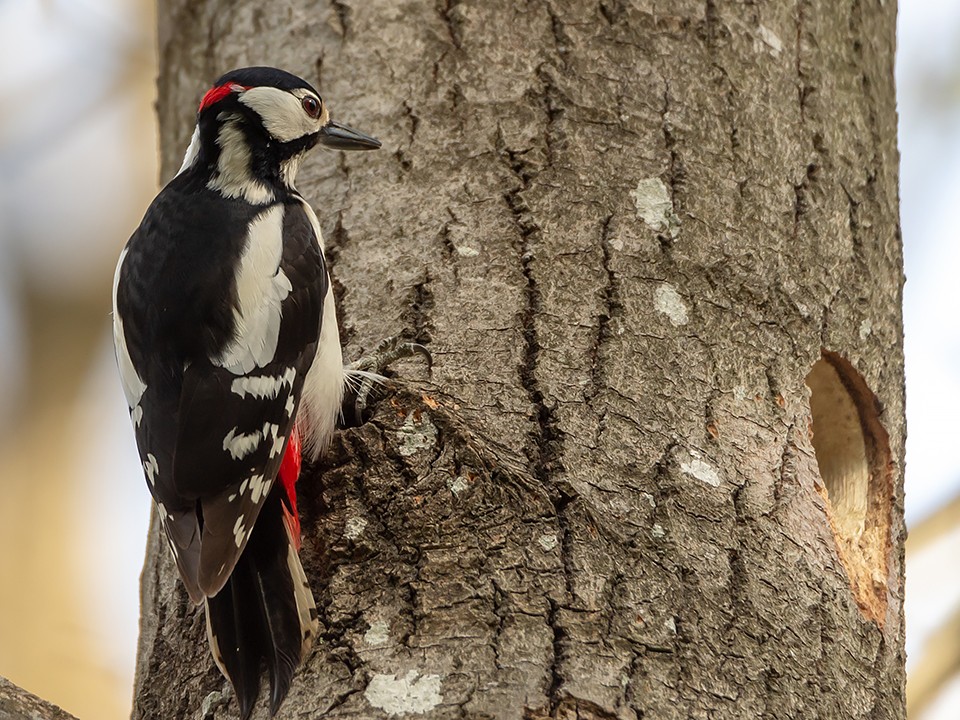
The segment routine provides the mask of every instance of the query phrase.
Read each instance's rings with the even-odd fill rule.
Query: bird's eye
[[[320,103],[314,96],[304,96],[301,101],[302,106],[305,111],[310,117],[315,119],[319,117],[320,111]]]

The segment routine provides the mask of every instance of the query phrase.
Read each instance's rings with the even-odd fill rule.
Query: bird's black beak
[[[373,150],[381,147],[381,141],[333,121],[329,121],[320,131],[320,143],[333,149],[344,150]]]

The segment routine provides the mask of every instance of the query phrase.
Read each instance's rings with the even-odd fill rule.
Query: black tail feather
[[[308,649],[315,628],[304,626],[304,604],[313,609],[313,600],[304,582],[303,573],[284,520],[281,504],[280,488],[275,488],[261,510],[251,537],[226,585],[216,596],[206,599],[208,634],[214,659],[235,690],[242,720],[249,718],[260,690],[260,675],[263,662],[267,665],[271,687],[270,706],[272,715],[276,713],[289,690],[294,672]],[[306,596],[302,589],[298,598],[297,586],[305,588]],[[315,618],[315,610],[305,616]]]

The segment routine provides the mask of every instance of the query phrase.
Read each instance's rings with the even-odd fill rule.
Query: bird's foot
[[[432,357],[428,349],[423,345],[409,340],[402,336],[395,336],[381,341],[373,351],[345,367],[346,391],[342,408],[343,419],[345,427],[353,427],[362,424],[371,393],[375,386],[382,385],[388,380],[382,373],[394,363],[399,360],[419,355],[426,360],[429,369],[432,365]]]

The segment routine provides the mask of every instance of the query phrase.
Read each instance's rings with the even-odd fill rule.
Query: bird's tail
[[[259,693],[262,668],[264,661],[269,672],[271,691],[270,702],[271,714],[275,714],[288,692],[294,672],[308,653],[318,629],[316,606],[297,552],[300,537],[294,537],[289,510],[283,505],[283,487],[274,487],[260,512],[251,537],[227,583],[218,594],[205,600],[208,638],[212,654],[220,669],[233,686],[243,720],[249,718]]]

